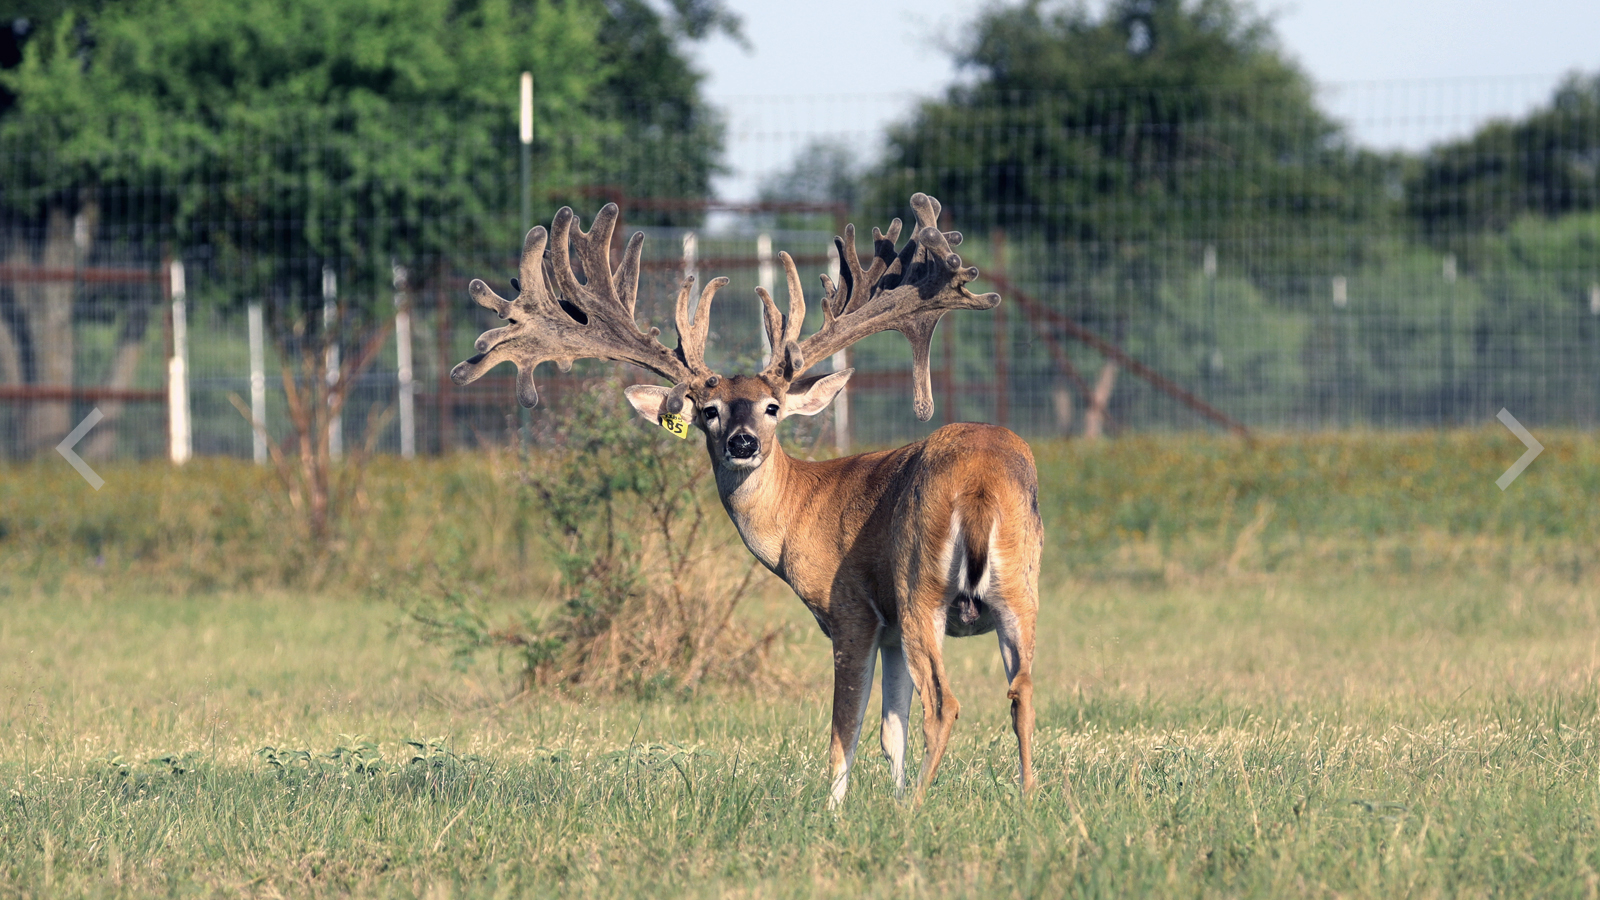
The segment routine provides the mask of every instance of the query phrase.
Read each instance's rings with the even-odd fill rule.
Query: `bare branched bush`
[[[511,487],[519,514],[528,518],[516,527],[541,535],[557,572],[555,611],[539,617],[527,610],[496,618],[482,601],[461,590],[438,590],[411,609],[411,617],[430,641],[452,645],[462,665],[487,648],[517,657],[523,690],[566,685],[647,695],[693,691],[707,682],[754,684],[779,680],[768,659],[787,629],[753,630],[736,612],[752,594],[757,564],[739,547],[719,508],[706,466],[675,437],[621,412],[622,383],[607,378],[568,402],[556,427],[542,429],[539,447],[512,440],[520,461]]]
[[[283,500],[294,517],[304,522],[306,535],[314,551],[326,548],[334,527],[359,490],[365,466],[390,415],[390,408],[370,412],[363,437],[340,461],[330,444],[330,426],[342,413],[356,377],[369,367],[391,331],[387,320],[366,334],[355,353],[336,369],[330,366],[329,348],[337,345],[338,333],[328,330],[308,338],[303,317],[295,322],[288,340],[280,348],[283,360],[282,383],[288,407],[291,430],[281,443],[273,439],[262,422],[256,421],[245,401],[235,392],[227,397],[265,441]]]

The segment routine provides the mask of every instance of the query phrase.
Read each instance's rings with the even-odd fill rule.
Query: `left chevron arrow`
[[[97,491],[105,484],[104,480],[80,457],[73,451],[73,447],[98,423],[105,417],[96,406],[76,428],[65,437],[54,449]]]

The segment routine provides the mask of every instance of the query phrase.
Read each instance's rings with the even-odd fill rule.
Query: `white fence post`
[[[759,264],[758,284],[770,293],[774,291],[775,273],[771,236],[766,233],[760,233],[757,240],[757,252]],[[773,354],[773,348],[765,326],[765,309],[758,308],[759,331],[763,350],[763,367],[770,362]]]
[[[837,394],[833,403],[835,440],[836,451],[841,455],[849,455],[851,448],[849,391],[847,386]],[[828,251],[830,279],[837,289],[843,289],[840,285],[840,262],[837,245],[830,245]],[[835,353],[831,358],[832,370],[836,372],[849,368],[848,348]]]
[[[185,272],[181,260],[173,259],[169,267],[169,285],[172,319],[173,355],[169,361],[168,386],[170,459],[175,464],[182,465],[192,457],[192,437],[189,394]]]
[[[266,398],[264,360],[264,331],[262,306],[258,303],[252,303],[247,306],[250,376],[249,386],[251,406],[253,460],[258,464],[264,464],[268,457],[265,431],[266,421]]]
[[[520,143],[521,195],[522,228],[524,235],[531,227],[532,206],[531,191],[531,146],[534,134],[533,109],[533,78],[531,72],[525,71],[521,74],[519,103],[520,111],[519,133]]]
[[[322,275],[323,299],[323,322],[324,334],[328,339],[325,356],[326,380],[329,390],[328,401],[331,407],[333,402],[332,391],[339,386],[340,353],[335,330],[338,318],[337,301],[337,275],[331,267],[324,266]],[[342,437],[342,414],[332,414],[328,422],[328,439],[330,459],[341,459],[343,454]]]
[[[415,458],[415,411],[414,407],[415,385],[413,374],[411,320],[406,292],[407,282],[407,269],[396,264],[393,268],[394,277],[395,329],[397,344],[397,375],[399,384],[398,411],[400,434],[400,451],[403,459]]]
[[[683,278],[688,279],[697,275],[698,238],[696,231],[690,230],[683,233],[682,241]]]

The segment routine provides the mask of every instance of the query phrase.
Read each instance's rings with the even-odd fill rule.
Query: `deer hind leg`
[[[828,806],[832,809],[839,807],[847,790],[849,772],[853,763],[869,700],[876,661],[878,634],[875,628],[863,634],[839,635],[834,638],[834,690],[830,752],[831,789]]]
[[[1034,596],[1015,598],[1021,602],[1008,602],[996,616],[999,647],[1008,682],[1008,694],[1012,723],[1018,741],[1020,785],[1024,794],[1031,792],[1035,785],[1032,763],[1032,748],[1035,718],[1032,696],[1031,671],[1034,653],[1035,625],[1037,602]]]
[[[930,602],[918,604],[925,614],[917,617],[920,621],[914,624],[903,617],[903,646],[907,665],[911,678],[922,701],[925,748],[915,802],[920,804],[940,765],[954,724],[959,715],[959,703],[951,690],[942,658],[942,642],[944,631],[944,585],[940,584],[933,589]]]
[[[913,686],[902,645],[897,644],[884,644],[880,649],[883,667],[882,682],[882,712],[881,743],[883,752],[891,767],[891,776],[897,796],[903,793],[905,786],[905,758],[907,749],[909,717],[913,691]]]

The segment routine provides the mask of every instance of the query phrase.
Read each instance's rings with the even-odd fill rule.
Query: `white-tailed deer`
[[[1034,460],[1027,444],[1005,428],[976,424],[952,424],[900,449],[814,462],[789,458],[776,439],[777,424],[788,415],[816,415],[841,391],[853,370],[806,377],[807,367],[878,331],[899,330],[913,347],[915,410],[923,421],[933,413],[928,354],[938,318],[951,309],[990,309],[1001,301],[997,294],[974,295],[965,286],[978,276],[952,249],[961,235],[938,230],[939,202],[918,193],[910,199],[920,227],[901,251],[894,249],[902,224],[896,218],[886,235],[874,230],[874,255],[864,271],[856,251],[853,225],[836,242],[843,265],[840,286],[824,277],[823,326],[802,342],[803,288],[791,258],[783,253],[790,297],[787,315],[759,288],[773,353],[771,363],[758,375],[719,376],[704,363],[711,300],[727,278],[710,281],[691,317],[692,278],[684,280],[675,305],[679,346],[672,351],[634,322],[643,235],[634,233],[615,272],[608,256],[617,207],[604,206],[587,234],[575,229],[572,210],[559,210],[549,233],[537,226],[526,237],[515,301],[498,297],[481,279],[470,282],[471,297],[509,323],[479,336],[476,355],[452,370],[456,384],[470,383],[503,360],[518,365],[518,400],[530,408],[538,402],[532,374],[539,363],[554,360],[564,371],[579,357],[630,362],[660,375],[673,386],[635,385],[625,392],[634,409],[653,423],[689,421],[703,431],[723,504],[751,553],[796,591],[832,643],[834,663],[830,805],[842,800],[863,723],[877,655],[883,658],[882,743],[897,791],[903,789],[907,728],[913,688],[922,696],[925,751],[916,796],[919,802],[938,769],[959,710],[942,662],[942,638],[997,631],[1019,749],[1021,788],[1032,789],[1032,666],[1041,539]]]

